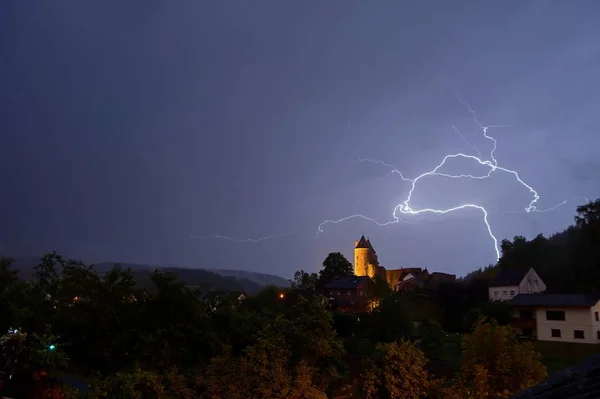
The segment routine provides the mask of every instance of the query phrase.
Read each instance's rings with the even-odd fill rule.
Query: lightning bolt
[[[542,209],[534,209],[533,212],[544,213],[555,210],[560,207],[566,204],[566,203],[575,199],[582,199],[587,203],[591,201],[586,197],[582,196],[575,196],[567,199],[561,202],[554,206],[548,208]],[[521,213],[521,211],[516,211],[512,210],[514,211],[507,211],[503,212],[503,215]]]
[[[219,239],[231,241],[237,243],[258,243],[258,242],[281,238],[294,234],[292,231],[288,233],[257,238],[252,238],[240,239],[232,237],[222,235],[206,236],[197,236],[193,235],[189,237],[192,239],[199,239],[206,240],[215,239]]]
[[[525,208],[525,212],[546,212],[557,208],[565,204],[568,199],[550,208],[538,210],[536,204],[540,198],[538,192],[531,186],[522,180],[518,172],[499,165],[494,155],[497,148],[497,140],[487,133],[489,129],[509,127],[505,125],[493,125],[485,126],[479,122],[476,114],[471,105],[460,98],[457,92],[453,89],[456,98],[471,114],[473,120],[479,128],[474,132],[481,131],[484,137],[492,143],[492,149],[489,154],[489,159],[483,159],[478,149],[469,143],[459,130],[454,125],[453,128],[465,143],[476,151],[478,156],[460,153],[446,155],[440,163],[432,169],[412,179],[404,176],[395,166],[379,160],[369,159],[360,159],[354,162],[365,162],[383,165],[391,171],[385,176],[398,175],[402,180],[410,183],[411,187],[405,200],[394,208],[392,214],[392,220],[385,222],[380,222],[360,214],[353,215],[337,220],[326,220],[317,226],[317,235],[323,232],[323,227],[327,224],[337,224],[355,218],[360,218],[374,223],[382,227],[402,222],[406,223],[400,215],[447,214],[466,209],[475,209],[482,213],[485,226],[489,235],[493,242],[497,260],[500,260],[500,250],[497,239],[493,232],[488,219],[488,211],[482,206],[470,203],[446,209],[425,208],[421,209],[413,209],[410,204],[414,192],[419,181],[429,176],[437,176],[456,179],[475,179],[480,180],[489,178],[494,172],[503,172],[511,175],[532,194],[532,199]],[[457,175],[439,172],[449,159],[461,158],[473,161],[490,169],[487,174],[479,175],[463,174]]]

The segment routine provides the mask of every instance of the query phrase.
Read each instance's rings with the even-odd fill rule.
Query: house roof
[[[397,285],[397,289],[400,290],[408,289],[410,287],[414,287],[416,284],[417,286],[418,280],[415,278],[410,279],[405,281],[400,281]]]
[[[426,271],[420,268],[400,268],[396,269],[391,269],[388,271],[392,272],[399,277],[400,280],[410,273],[411,274],[416,277],[426,273]]]
[[[594,354],[578,365],[556,372],[538,384],[514,395],[509,399],[546,399],[559,398],[563,399],[596,398],[600,397],[600,354]]]
[[[509,301],[508,304],[514,306],[553,307],[590,307],[595,305],[600,299],[600,293],[593,294],[519,294]]]
[[[514,269],[508,268],[506,269],[501,269],[491,281],[490,280],[489,287],[510,286],[519,285],[525,276],[531,268],[523,269]]]
[[[372,249],[372,247],[369,241],[362,235],[357,244],[355,247],[355,248]]]
[[[324,286],[325,289],[355,289],[364,284],[370,279],[368,276],[337,276]]]

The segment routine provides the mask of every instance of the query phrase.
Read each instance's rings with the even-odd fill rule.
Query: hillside
[[[207,269],[213,272],[227,277],[233,277],[239,279],[247,279],[253,282],[262,286],[271,285],[282,287],[287,287],[291,285],[289,280],[279,276],[261,273],[244,271],[244,270],[213,269]]]
[[[139,284],[145,288],[151,288],[150,276],[156,268],[173,273],[183,282],[187,285],[199,287],[204,292],[211,290],[228,290],[242,291],[251,294],[258,292],[261,288],[268,285],[289,286],[289,281],[281,277],[277,276],[240,270],[196,269],[180,267],[162,267],[149,265],[113,262],[103,262],[94,265],[97,271],[102,274],[111,269],[117,263],[123,268],[131,269]],[[18,271],[20,278],[28,280],[32,278],[35,266],[39,263],[39,258],[30,257],[13,258],[13,268]]]

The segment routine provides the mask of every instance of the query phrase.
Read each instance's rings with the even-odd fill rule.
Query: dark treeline
[[[31,281],[19,280],[8,258],[0,261],[0,328],[8,333],[2,336],[1,394],[17,397],[46,397],[53,390],[53,397],[106,398],[324,398],[353,393],[362,398],[501,398],[540,381],[547,372],[530,342],[520,342],[508,324],[507,308],[487,302],[487,282],[500,267],[534,267],[551,288],[555,274],[563,273],[559,290],[582,291],[594,289],[598,267],[598,220],[600,200],[578,208],[575,226],[553,237],[503,242],[503,255],[498,265],[472,274],[466,279],[410,292],[391,292],[385,283],[377,279],[369,287],[368,298],[378,305],[372,312],[349,314],[333,312],[320,290],[333,276],[352,274],[351,264],[338,252],[326,257],[319,273],[297,272],[293,285],[306,293],[289,302],[292,292],[271,286],[242,300],[235,295],[206,299],[201,291],[177,279],[174,274],[157,269],[150,278],[151,287],[140,287],[130,269],[117,267],[101,272],[80,262],[64,259],[55,252],[42,258]],[[64,385],[83,385],[78,393]],[[556,251],[548,258],[549,247]]]
[[[165,267],[160,270],[176,275],[179,280],[187,285],[198,288],[205,292],[212,290],[239,291],[245,292],[249,294],[254,294],[261,290],[261,285],[245,277],[244,274],[250,274],[239,271],[230,271],[231,274],[239,274],[235,277],[222,275],[205,269],[176,267]],[[155,287],[151,278],[155,267],[138,264],[118,264],[124,269],[131,269],[137,285],[146,290],[153,290]],[[18,272],[18,276],[25,280],[31,280],[35,278],[36,274],[35,266],[39,263],[39,259],[31,258],[17,258],[12,261],[11,267]],[[94,269],[101,275],[113,269],[115,263],[101,263],[94,265]],[[280,284],[286,281],[282,278],[278,278]],[[262,274],[256,273],[251,273],[260,278]],[[269,276],[265,276],[267,281]]]
[[[574,225],[547,238],[540,234],[531,241],[522,236],[516,236],[512,241],[504,239],[501,243],[502,256],[498,264],[473,272],[466,276],[465,280],[480,280],[489,281],[501,268],[534,268],[548,287],[548,292],[579,293],[598,291],[600,280],[600,245],[598,245],[600,237],[600,199],[578,207]]]

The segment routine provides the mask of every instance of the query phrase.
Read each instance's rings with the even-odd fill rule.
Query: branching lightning
[[[355,162],[366,162],[383,165],[390,170],[386,176],[393,174],[399,175],[402,180],[410,183],[411,187],[405,200],[394,208],[392,214],[392,220],[383,223],[360,214],[353,215],[337,220],[326,220],[317,226],[317,234],[322,233],[325,224],[337,224],[355,218],[360,218],[374,223],[380,226],[386,226],[400,222],[406,223],[400,215],[409,215],[413,216],[427,214],[446,214],[469,208],[476,209],[482,213],[484,222],[490,237],[493,241],[497,259],[501,257],[497,238],[493,233],[488,218],[488,212],[484,207],[476,204],[469,203],[454,207],[445,209],[426,208],[422,209],[413,209],[410,204],[414,192],[419,181],[428,176],[437,176],[456,179],[487,179],[495,172],[501,172],[510,174],[524,187],[531,193],[532,198],[525,208],[525,212],[545,212],[553,210],[567,203],[570,198],[550,208],[544,209],[537,209],[536,204],[540,198],[538,192],[522,180],[517,171],[500,166],[494,155],[497,148],[497,140],[488,134],[488,129],[508,127],[504,125],[495,125],[485,126],[480,123],[473,108],[459,97],[457,92],[453,90],[458,101],[468,109],[472,116],[473,120],[479,128],[475,130],[483,133],[484,138],[492,142],[492,149],[489,154],[489,159],[483,159],[480,152],[475,146],[471,145],[456,127],[452,126],[462,140],[476,152],[478,156],[460,153],[446,155],[440,163],[432,169],[412,179],[406,177],[394,166],[379,160],[369,159],[360,159]],[[471,160],[490,169],[487,174],[479,175],[464,174],[456,175],[445,173],[439,171],[445,164],[448,159],[461,158]]]
[[[206,236],[197,236],[193,235],[189,237],[192,239],[199,239],[206,240],[215,239],[219,239],[231,241],[237,243],[258,243],[258,242],[281,238],[294,234],[293,232],[289,232],[283,234],[267,236],[258,238],[252,238],[240,239],[232,237],[222,235]]]

